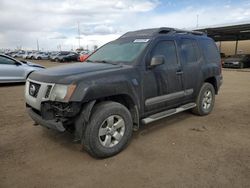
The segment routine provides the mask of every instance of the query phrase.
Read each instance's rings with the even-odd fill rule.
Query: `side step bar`
[[[145,124],[147,124],[158,120],[172,115],[176,114],[180,112],[182,112],[189,109],[196,107],[196,104],[194,103],[190,103],[183,105],[177,108],[172,109],[165,111],[154,114],[146,118],[142,119],[142,123]]]

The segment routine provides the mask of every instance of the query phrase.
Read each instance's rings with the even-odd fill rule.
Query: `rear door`
[[[195,96],[195,93],[198,92],[198,87],[199,89],[202,79],[202,72],[201,68],[202,58],[199,47],[196,40],[191,38],[180,38],[179,42],[178,43],[181,60],[182,67],[183,73],[183,83],[184,89],[186,93],[185,98],[185,100],[193,100]]]
[[[15,61],[9,58],[2,56],[0,56],[0,82],[10,82],[23,81],[25,80],[24,76],[25,72],[21,64],[19,65],[17,65]]]

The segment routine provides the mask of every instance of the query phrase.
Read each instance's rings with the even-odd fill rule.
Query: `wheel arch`
[[[206,79],[205,80],[204,82],[210,83],[212,86],[213,84],[213,86],[215,90],[215,94],[218,94],[218,89],[217,82],[215,77],[210,77]]]
[[[95,105],[101,102],[107,101],[111,101],[119,103],[125,106],[130,112],[132,117],[134,128],[134,130],[138,130],[139,126],[139,112],[137,104],[133,101],[132,97],[126,94],[118,94],[116,95],[115,95],[98,99],[96,101]]]

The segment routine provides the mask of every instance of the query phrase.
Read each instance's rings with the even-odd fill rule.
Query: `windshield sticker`
[[[149,41],[151,39],[136,39],[135,38],[134,43],[138,43],[136,42],[141,43],[145,43]]]

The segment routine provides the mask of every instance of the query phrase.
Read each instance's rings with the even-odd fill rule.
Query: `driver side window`
[[[5,57],[1,56],[0,57],[0,64],[11,65],[15,65],[15,61]]]
[[[174,41],[160,41],[155,47],[152,54],[152,57],[157,55],[161,55],[165,57],[166,64],[170,65],[170,64],[174,65],[178,64],[178,61],[177,57],[176,48]]]

